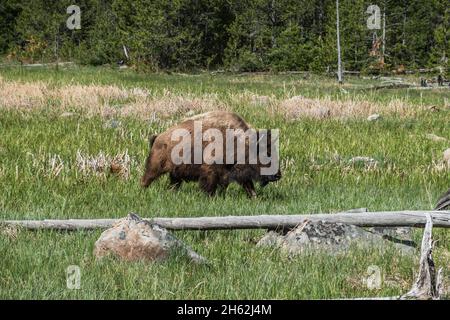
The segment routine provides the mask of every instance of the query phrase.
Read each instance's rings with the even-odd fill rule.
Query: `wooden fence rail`
[[[427,222],[426,217],[427,213],[431,216],[434,227],[450,228],[450,211],[401,211],[367,212],[363,213],[359,212],[351,211],[347,212],[324,214],[284,215],[227,216],[205,217],[163,218],[156,218],[144,219],[170,230],[209,230],[232,229],[266,229],[289,228],[295,227],[306,220],[315,221],[322,221],[349,224],[364,227],[414,227],[423,228]],[[68,220],[11,220],[1,221],[0,224],[19,226],[29,229],[80,230],[105,229],[110,227],[118,220],[114,219],[70,219]]]

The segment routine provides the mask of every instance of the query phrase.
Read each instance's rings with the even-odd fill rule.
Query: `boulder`
[[[317,222],[305,221],[304,223],[284,234],[273,231],[268,232],[258,243],[257,246],[272,246],[277,247],[290,254],[297,254],[309,249],[326,251],[333,254],[342,253],[349,249],[351,245],[356,245],[363,248],[372,247],[383,248],[387,246],[392,245],[405,254],[410,254],[415,252],[415,244],[412,242],[392,241],[391,237],[386,237],[381,233],[361,228],[356,226],[339,223],[333,223],[322,221]]]
[[[196,253],[186,245],[172,235],[165,229],[146,220],[141,219],[137,214],[130,214],[125,218],[121,219],[116,222],[113,227],[103,232],[95,244],[94,251],[94,255],[99,258],[110,255],[115,256],[126,261],[135,261],[139,260],[154,261],[160,261],[169,257],[171,253],[177,252],[185,255],[194,262],[199,263],[206,263],[206,259]]]
[[[103,125],[103,128],[108,129],[114,129],[122,126],[122,125],[121,121],[113,119],[112,119],[108,121]]]
[[[449,167],[450,167],[450,148],[448,149],[446,149],[443,154],[443,156],[444,160]]]
[[[378,114],[373,114],[371,115],[366,119],[371,122],[376,121],[381,119],[381,116]]]
[[[353,165],[357,164],[361,164],[361,163],[368,167],[377,167],[379,163],[378,161],[372,158],[364,156],[358,156],[351,158],[349,161],[349,163]]]
[[[268,96],[266,96],[252,95],[250,100],[252,105],[257,106],[268,106],[270,103],[270,97]]]
[[[60,114],[60,117],[63,118],[67,118],[71,117],[76,116],[76,113],[70,112],[62,112],[64,113]]]
[[[414,242],[413,235],[413,228],[409,227],[374,227],[366,229],[367,231],[380,235],[383,239],[388,240],[395,243],[402,244],[413,247],[416,247],[416,243]]]
[[[434,134],[426,134],[426,138],[434,142],[447,142],[448,140],[446,138],[438,136]]]

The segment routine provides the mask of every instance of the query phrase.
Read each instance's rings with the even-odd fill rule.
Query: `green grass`
[[[443,108],[450,97],[448,91],[383,90],[375,91],[364,89],[373,84],[373,80],[349,79],[344,92],[330,79],[319,76],[276,75],[250,76],[201,74],[197,75],[146,75],[103,68],[69,68],[65,70],[5,68],[0,70],[0,75],[7,81],[44,81],[57,86],[70,83],[93,84],[113,84],[130,88],[135,87],[149,88],[156,97],[166,89],[179,95],[214,93],[228,105],[231,96],[245,92],[282,98],[300,94],[311,98],[327,96],[337,99],[357,98],[384,103],[401,98],[414,108],[423,105],[436,105],[441,112],[420,111],[414,118],[385,114],[380,122],[368,122],[363,119],[339,120],[335,119],[290,121],[244,103],[231,106],[247,120],[259,128],[280,128],[283,180],[257,191],[258,199],[250,200],[238,186],[231,186],[225,195],[210,199],[201,192],[196,184],[186,184],[177,192],[167,190],[167,178],[160,179],[147,190],[142,190],[138,183],[147,151],[146,136],[151,132],[164,130],[156,124],[130,118],[120,119],[122,125],[116,128],[105,128],[106,118],[79,116],[61,118],[53,105],[42,111],[28,112],[0,109],[0,219],[83,218],[120,218],[133,211],[145,217],[164,216],[206,216],[330,212],[367,206],[370,210],[431,209],[439,195],[449,187],[450,170],[436,171],[434,164],[441,161],[443,151],[450,147],[449,143],[432,141],[425,138],[425,134],[432,133],[450,139],[450,111]],[[354,249],[340,257],[312,252],[292,259],[277,251],[255,247],[254,242],[264,234],[262,230],[244,231],[176,232],[177,236],[211,261],[211,267],[196,266],[176,256],[161,264],[126,263],[111,259],[96,262],[92,253],[94,243],[101,231],[69,233],[19,231],[16,237],[0,233],[0,298],[155,299],[195,298],[266,299],[328,298],[395,295],[404,292],[413,283],[413,273],[417,268],[417,259],[398,255],[393,249],[383,251]],[[102,151],[113,155],[127,150],[134,160],[128,181],[112,175],[101,176],[83,175],[77,169],[75,163],[77,149],[95,155]],[[397,279],[397,284],[384,284],[380,290],[370,291],[360,282],[370,265],[379,265],[386,279]],[[436,261],[448,271],[450,243],[447,230],[434,230],[437,242]],[[71,264],[80,265],[82,273],[81,290],[67,290],[64,270]],[[349,166],[344,163],[354,156],[369,156],[379,161],[379,166],[372,170]],[[66,165],[56,178],[49,173],[48,158],[57,154]],[[334,154],[340,155],[341,163],[334,160]],[[420,230],[415,237],[420,239]]]

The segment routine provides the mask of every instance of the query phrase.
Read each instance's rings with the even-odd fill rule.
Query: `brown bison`
[[[141,185],[146,188],[161,175],[168,173],[170,178],[170,187],[177,190],[183,182],[198,181],[201,189],[210,195],[214,195],[219,187],[223,192],[232,181],[242,185],[249,197],[255,197],[256,193],[253,182],[259,182],[263,187],[270,182],[279,180],[281,175],[278,165],[278,153],[272,157],[272,130],[254,130],[236,113],[221,111],[214,111],[189,118],[158,135],[151,136],[149,140],[150,146],[150,151],[145,164],[145,172],[141,180]],[[253,157],[250,151],[251,145],[258,155],[265,152],[266,161],[262,161],[260,157]],[[239,152],[238,146],[244,147],[245,153]],[[276,160],[276,168],[272,171],[274,162]],[[270,163],[266,162],[270,157]]]

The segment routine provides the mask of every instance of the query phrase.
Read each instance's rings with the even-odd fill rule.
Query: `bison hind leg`
[[[251,198],[256,198],[257,195],[256,194],[255,188],[252,180],[247,180],[241,183],[241,184],[244,189],[246,192],[248,197]]]
[[[228,189],[228,184],[219,184],[218,190],[218,194],[221,196],[224,196],[226,193],[227,187]]]

